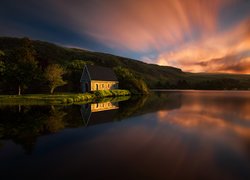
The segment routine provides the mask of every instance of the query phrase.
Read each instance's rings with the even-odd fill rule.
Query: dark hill
[[[119,66],[127,68],[134,72],[137,75],[143,78],[150,88],[167,88],[190,89],[250,89],[250,75],[217,74],[185,73],[180,69],[172,67],[166,66],[161,66],[154,64],[149,64],[136,60],[109,54],[78,49],[62,47],[51,43],[36,40],[32,40],[32,45],[36,52],[36,57],[41,67],[45,67],[49,64],[56,63],[65,66],[74,60],[79,60],[88,61],[100,66],[111,67],[113,68]],[[7,54],[21,46],[21,38],[0,37],[0,50]]]

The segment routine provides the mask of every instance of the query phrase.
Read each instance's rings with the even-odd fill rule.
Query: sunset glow
[[[197,93],[192,95],[184,94],[181,99],[186,103],[182,104],[181,108],[177,110],[163,110],[157,112],[158,120],[159,123],[171,124],[187,128],[200,130],[204,133],[212,134],[213,136],[218,133],[222,131],[230,131],[234,133],[239,136],[250,137],[250,128],[244,124],[250,122],[249,109],[250,105],[246,99],[250,99],[248,95],[242,96],[241,97],[236,95],[232,96],[234,98],[238,100],[237,109],[234,102],[233,104],[227,97],[222,94],[217,95],[217,97]],[[234,115],[229,116],[225,116],[224,112],[234,112]],[[223,106],[223,112],[220,104],[224,102],[228,102]],[[239,117],[236,121],[232,121],[232,118],[235,116]],[[201,106],[201,102],[205,102],[205,106]]]
[[[250,1],[242,0],[215,0],[211,1],[203,0],[157,0],[153,1],[147,0],[138,1],[128,0],[84,1],[78,0],[71,1],[63,0],[59,2],[54,0],[47,0],[39,2],[28,0],[27,6],[13,5],[10,1],[4,0],[3,6],[0,8],[2,15],[0,19],[0,25],[5,28],[0,30],[1,35],[29,36],[36,38],[53,41],[60,44],[88,49],[96,51],[102,51],[141,60],[148,63],[155,63],[161,65],[174,66],[180,68],[184,71],[195,72],[243,73],[247,74],[250,73]],[[10,9],[17,9],[16,14],[8,18],[8,12],[4,10],[4,6]],[[18,17],[19,13],[30,17],[29,21]]]

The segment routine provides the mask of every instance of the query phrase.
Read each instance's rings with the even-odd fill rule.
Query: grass
[[[96,91],[92,93],[70,94],[72,93],[52,94],[54,95],[46,94],[30,94],[18,96],[19,95],[0,95],[0,105],[53,105],[66,104],[64,105],[71,104],[82,104],[94,101],[100,101],[104,98],[113,97],[125,96],[129,96],[131,93],[127,90],[106,90],[102,91]]]

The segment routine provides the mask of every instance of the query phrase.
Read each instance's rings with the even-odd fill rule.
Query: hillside
[[[217,74],[197,73],[190,73],[184,72],[180,69],[172,67],[166,66],[161,66],[154,64],[149,64],[136,60],[104,53],[88,51],[79,49],[62,47],[51,43],[35,40],[31,40],[32,46],[36,53],[36,59],[39,61],[39,65],[43,68],[47,67],[48,64],[60,64],[63,66],[67,66],[71,62],[78,60],[90,62],[96,65],[104,66],[113,68],[120,66],[128,69],[135,73],[138,77],[142,77],[142,78],[150,88],[167,88],[190,89],[250,89],[250,75]],[[0,48],[6,55],[6,56],[20,47],[22,43],[20,38],[0,37]],[[72,82],[79,82],[79,79],[75,80]]]

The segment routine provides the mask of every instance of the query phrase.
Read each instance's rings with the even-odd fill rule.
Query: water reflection
[[[159,122],[164,123],[169,123],[179,125],[185,128],[194,128],[203,132],[214,131],[212,132],[208,132],[213,134],[217,131],[227,131],[231,133],[235,133],[237,135],[250,137],[250,98],[249,93],[245,92],[240,93],[236,92],[213,92],[208,93],[202,91],[198,92],[191,92],[182,94],[182,98],[183,104],[181,108],[177,110],[169,111],[162,110],[157,112]]]
[[[82,105],[81,106],[81,113],[84,125],[87,126],[103,123],[108,122],[110,122],[115,119],[115,116],[117,112],[117,108],[118,110],[119,108],[118,102],[113,102],[110,101],[106,102],[100,102]]]
[[[172,110],[181,107],[181,94],[171,94],[173,95],[165,94],[154,94],[150,96],[137,96],[132,98],[128,101],[122,98],[109,99],[105,99],[101,102],[85,104],[78,106],[0,106],[0,113],[1,117],[0,124],[0,136],[1,140],[6,140],[10,139],[17,144],[21,145],[27,154],[31,154],[36,143],[38,137],[59,132],[66,128],[87,127],[100,124],[125,120],[130,117],[137,116],[144,114],[153,112],[164,109],[167,110]],[[2,142],[0,148],[4,146]]]
[[[167,110],[169,111],[180,108],[182,104],[182,94],[178,93],[161,93],[157,92],[159,93],[153,93],[149,96],[133,97],[128,101],[126,101],[120,102],[119,114],[120,118],[137,116],[145,114],[150,113],[156,112],[160,110]]]
[[[20,109],[20,107],[13,106],[11,107],[1,107],[0,110],[1,117],[0,126],[0,135],[1,139],[12,139],[16,143],[22,145],[22,146],[28,154],[30,154],[36,142],[36,140],[39,136],[44,135],[50,133],[54,133],[59,131],[66,127],[66,123],[64,118],[67,114],[67,112],[63,111],[61,107],[57,107],[51,106],[47,107],[31,106],[25,106]]]
[[[118,101],[111,100],[79,106],[22,107],[20,113],[18,107],[1,107],[0,134],[1,138],[0,149],[0,168],[5,172],[1,175],[6,178],[29,177],[47,179],[55,179],[64,178],[72,179],[76,178],[95,179],[181,179],[250,179],[250,110],[250,92],[210,92],[202,91],[186,92],[161,92],[142,97],[133,97],[127,101]],[[20,150],[19,145],[25,150],[26,154]],[[43,169],[46,174],[39,170]]]

